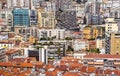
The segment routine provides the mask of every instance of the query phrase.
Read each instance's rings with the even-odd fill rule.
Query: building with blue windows
[[[29,9],[16,8],[15,10],[14,8],[12,14],[13,12],[13,26],[30,26],[30,22],[29,13]]]
[[[30,25],[37,25],[37,11],[35,10],[30,10]]]

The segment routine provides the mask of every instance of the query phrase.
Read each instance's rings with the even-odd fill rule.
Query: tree
[[[69,48],[65,51],[70,52],[74,52],[74,49],[70,46],[67,47]]]
[[[58,57],[60,57],[61,53],[60,46],[57,51]]]
[[[72,40],[72,38],[70,37],[66,37],[65,40]]]
[[[95,53],[100,53],[100,51],[98,47],[96,50],[95,48]]]
[[[52,39],[50,40],[54,40],[56,37],[56,36],[54,36],[50,38]]]

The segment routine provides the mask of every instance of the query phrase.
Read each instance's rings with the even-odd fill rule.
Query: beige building
[[[118,27],[117,22],[114,21],[114,18],[108,18],[104,21],[106,22],[105,27],[105,31],[108,32],[117,32],[118,31]]]
[[[110,50],[110,54],[120,54],[120,33],[111,33],[111,37],[110,46],[111,47]]]
[[[42,8],[38,8],[40,9],[37,9],[38,13],[38,27],[41,28],[54,28],[56,23],[55,18],[55,12],[51,11],[46,11]]]
[[[105,48],[105,39],[99,38],[97,38],[96,41],[96,48],[103,49]]]

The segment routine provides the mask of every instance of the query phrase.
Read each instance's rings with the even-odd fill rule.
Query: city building
[[[6,58],[7,60],[5,61],[10,61],[14,59],[15,56],[20,56],[21,54],[21,50],[15,49],[10,49],[6,51]]]
[[[30,8],[31,4],[31,0],[7,0],[7,8],[12,9],[18,7],[16,8],[20,7],[18,8],[24,8],[22,7],[26,8]]]
[[[96,48],[103,49],[105,49],[105,39],[100,37],[99,36],[96,40]]]
[[[55,12],[51,11],[51,12],[46,11],[43,9],[37,9],[38,15],[38,27],[41,28],[55,28],[56,23],[55,18]]]
[[[119,41],[120,37],[118,36],[120,36],[118,31],[117,33],[111,32],[113,33],[106,33],[105,42],[105,49],[106,53],[115,54],[119,54],[120,52],[120,50],[119,47],[120,49],[119,45],[120,47]]]
[[[108,32],[118,32],[118,26],[117,22],[114,21],[114,18],[107,18],[105,21],[105,31]]]
[[[65,44],[61,44],[57,45],[55,44],[51,44],[51,45],[47,47],[48,53],[48,59],[54,59],[55,60],[60,59],[65,56],[65,51],[66,53],[65,48]]]
[[[73,46],[74,50],[76,51],[89,49],[89,45],[87,40],[83,39],[76,39],[75,41],[74,39]]]
[[[48,12],[52,11],[56,12],[56,5],[54,1],[40,1],[39,4],[40,2],[39,7],[45,8],[45,11]]]
[[[36,27],[32,27],[20,26],[15,26],[14,28],[16,29],[14,30],[16,34],[20,34],[20,35],[25,38],[22,39],[26,40],[29,40],[29,37],[32,36],[37,37],[37,28]]]
[[[0,48],[0,62],[6,62],[6,49],[4,48]]]
[[[96,15],[100,14],[100,2],[99,2],[95,0],[96,1],[90,1],[92,2],[89,1],[85,3],[85,13],[98,14]]]
[[[26,26],[26,27],[30,26],[29,12],[29,9],[15,8],[17,9],[15,9],[12,11],[13,15],[13,24],[14,28],[16,26]]]
[[[7,18],[7,10],[3,9],[0,11],[0,16],[1,22],[0,20],[0,25],[7,25],[7,21],[8,23]]]
[[[114,67],[119,68],[119,65],[118,64],[120,60],[119,61],[120,55],[116,55],[104,54],[88,54],[84,56],[84,63],[88,65],[88,66],[92,66],[106,68],[106,69],[109,68],[114,69]]]
[[[120,34],[118,33],[111,33],[111,37],[110,46],[110,54],[120,54]]]
[[[88,48],[90,48],[86,50],[91,50],[96,49],[96,41],[94,40],[89,40],[89,44],[88,42],[89,46]]]
[[[10,40],[12,41],[6,40],[1,40],[0,43],[0,47],[3,48],[13,48],[15,44],[14,41]]]
[[[110,33],[106,32],[108,33],[105,33],[105,52],[106,54],[110,54],[110,47],[111,43],[110,45],[111,39]]]
[[[104,34],[103,35],[104,31],[102,29],[104,28],[97,26],[86,26],[83,30],[83,38],[88,39],[94,39],[98,37],[99,36],[103,36]]]
[[[88,14],[90,13],[86,14],[86,21],[87,25],[102,25],[103,23],[103,16],[102,15],[94,14]]]
[[[35,10],[30,10],[30,26],[34,26],[37,25],[37,19],[38,21],[37,16],[37,11]]]
[[[48,50],[46,46],[44,47],[42,47],[38,49],[29,49],[25,51],[28,51],[28,57],[35,57],[37,61],[40,61],[46,64],[48,63]]]
[[[70,30],[78,28],[77,23],[76,11],[71,9],[67,9],[69,10],[66,10],[60,13],[60,16],[58,18],[58,23],[59,27],[64,27],[66,29]]]
[[[39,39],[42,38],[48,38],[49,37],[50,38],[55,37],[55,39],[64,39],[65,38],[65,34],[63,33],[65,33],[65,29],[38,29],[37,36]]]
[[[64,11],[71,8],[73,4],[72,5],[73,1],[74,0],[57,0],[56,3],[57,6],[56,7],[58,11],[60,9]]]
[[[73,6],[74,7],[70,8],[76,11],[76,17],[82,17],[82,19],[85,15],[84,10],[85,12],[84,4],[77,4],[73,5]]]

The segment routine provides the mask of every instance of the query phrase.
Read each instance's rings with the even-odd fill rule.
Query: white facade
[[[105,31],[108,32],[118,32],[118,26],[117,22],[114,21],[114,18],[108,18],[107,20],[106,18]]]
[[[38,38],[51,37],[57,36],[56,37],[56,39],[64,39],[64,35],[65,31],[64,29],[38,29],[38,36],[37,34]]]
[[[73,54],[74,58],[83,59],[86,54],[87,53],[75,53]]]
[[[84,11],[85,11],[84,5],[80,4],[77,4],[73,6],[73,8],[76,12],[76,16],[79,17],[84,17],[85,15]]]
[[[14,48],[12,47],[16,44],[10,43],[0,43],[0,47],[5,48]]]
[[[105,39],[96,39],[96,48],[102,49],[105,48]]]
[[[29,8],[29,4],[30,0],[7,0],[7,8],[20,7],[24,7]]]
[[[48,58],[47,53],[48,55],[47,48],[40,48],[39,51],[39,61],[40,61],[46,64],[48,63]]]
[[[87,46],[89,46],[87,42],[84,40],[75,40],[73,44],[73,46],[74,50],[78,51],[79,50],[86,50]]]

